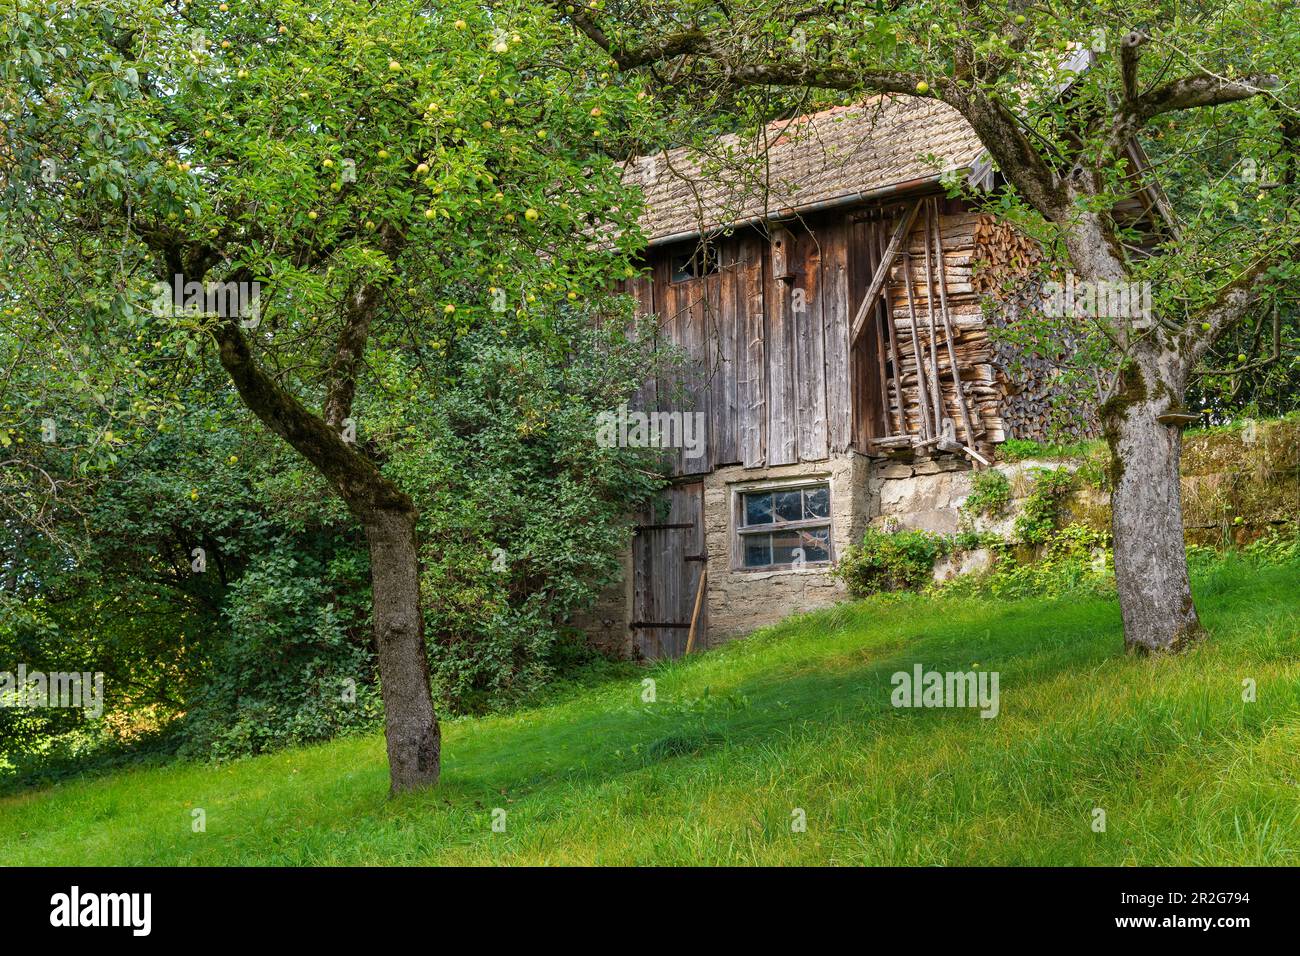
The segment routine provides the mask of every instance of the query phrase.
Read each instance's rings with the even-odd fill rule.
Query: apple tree
[[[600,309],[611,278],[629,271],[638,204],[622,187],[614,155],[644,119],[635,83],[611,83],[607,56],[573,38],[543,7],[512,1],[491,8],[472,2],[220,0],[7,0],[0,36],[0,299],[12,357],[24,374],[45,379],[51,396],[73,396],[117,432],[168,426],[186,369],[214,359],[249,410],[323,476],[365,532],[371,563],[373,618],[393,793],[434,784],[440,773],[440,735],[431,697],[420,607],[415,505],[386,469],[385,434],[369,433],[360,398],[368,389],[392,397],[438,390],[448,372],[438,357],[470,333],[545,330],[549,316]],[[111,454],[112,440],[91,445]]]

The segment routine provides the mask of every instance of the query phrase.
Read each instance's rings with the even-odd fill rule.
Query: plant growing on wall
[[[1048,469],[1032,469],[1032,488],[1013,524],[1013,536],[1017,542],[1027,545],[1041,545],[1058,529],[1067,498],[1075,488],[1075,476],[1068,468]]]
[[[1003,472],[995,469],[972,472],[971,479],[972,490],[959,507],[959,523],[963,531],[969,532],[974,530],[974,525],[977,518],[999,518],[1005,515],[1010,505],[1012,494],[1010,481]]]
[[[849,547],[832,573],[845,582],[853,596],[859,598],[882,592],[920,589],[930,581],[936,561],[951,550],[951,540],[941,535],[914,529],[890,532],[868,527],[860,543]]]

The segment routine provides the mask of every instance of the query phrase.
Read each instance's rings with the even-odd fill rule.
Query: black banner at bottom
[[[1063,939],[1198,934],[1220,942],[1258,929],[1277,931],[1294,921],[1296,871],[1277,869],[504,869],[357,869],[0,869],[0,897],[7,941],[38,935],[114,938],[127,943],[150,940],[215,942],[268,941],[374,942],[376,933],[480,932],[497,944],[514,933],[527,943],[580,930],[583,920],[637,925],[691,919],[695,941],[717,935],[730,943],[764,936],[783,923],[806,932],[844,927],[845,918],[865,933],[907,927],[940,937],[978,931],[1003,939],[1036,938],[1045,929]]]

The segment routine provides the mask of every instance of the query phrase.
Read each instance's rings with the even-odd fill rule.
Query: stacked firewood
[[[932,440],[947,428],[961,445],[988,455],[992,444],[1003,440],[1004,433],[997,406],[1001,395],[995,380],[987,329],[973,285],[973,238],[978,216],[964,211],[940,213],[937,205],[919,216],[890,272],[886,302],[900,374],[888,397],[891,429],[922,443],[918,453],[929,454],[943,449]],[[957,371],[951,367],[955,355]]]
[[[1095,389],[1075,386],[1068,389],[1062,379],[1060,362],[1075,351],[1067,336],[1056,356],[1048,356],[1016,343],[1013,336],[995,333],[990,338],[991,363],[998,392],[997,412],[1008,438],[1044,441],[1093,439],[1098,433]],[[975,266],[971,280],[974,290],[982,296],[988,325],[999,330],[1014,330],[1023,317],[1040,308],[1039,268],[1043,256],[1037,244],[1023,233],[989,215],[981,213],[974,228]]]
[[[1009,286],[1017,286],[1035,275],[1042,257],[1040,248],[1034,241],[1009,224],[1001,222],[991,215],[979,214],[975,222],[973,239],[978,261],[972,279],[973,290],[979,295],[999,295]]]

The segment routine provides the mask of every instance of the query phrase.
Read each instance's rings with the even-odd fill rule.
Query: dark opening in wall
[[[672,266],[672,282],[686,281],[717,273],[719,269],[717,251],[712,244],[702,244],[682,253],[673,255],[671,262]]]

